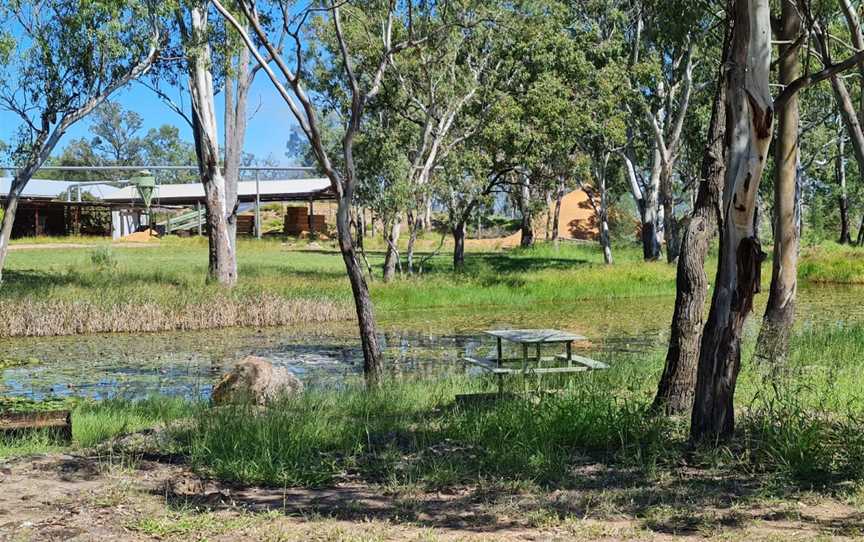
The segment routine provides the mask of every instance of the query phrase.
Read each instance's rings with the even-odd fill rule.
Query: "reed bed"
[[[47,336],[101,333],[123,333],[213,329],[239,326],[252,327],[266,327],[325,322],[350,319],[354,316],[348,304],[326,299],[285,298],[271,294],[263,293],[258,295],[237,297],[221,295],[194,303],[174,305],[159,304],[154,302],[103,304],[86,300],[40,300],[0,301],[0,336]]]

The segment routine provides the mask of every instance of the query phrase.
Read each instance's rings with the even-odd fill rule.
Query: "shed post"
[[[200,200],[196,201],[197,224],[197,228],[198,236],[202,236],[203,232],[203,222],[201,214],[201,204]]]
[[[255,187],[256,191],[255,198],[255,218],[254,222],[255,230],[255,234],[257,239],[261,239],[262,231],[261,225],[260,202],[260,170],[256,169],[255,172]]]
[[[313,226],[313,222],[314,206],[313,199],[310,198],[308,202],[309,206],[308,207],[308,227],[310,235],[314,231]]]

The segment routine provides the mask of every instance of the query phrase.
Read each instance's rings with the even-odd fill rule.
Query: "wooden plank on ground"
[[[72,429],[71,412],[67,410],[60,410],[58,411],[36,412],[17,413],[15,412],[0,412],[0,432],[15,432],[34,429],[49,429],[56,430],[58,435],[67,440],[71,440],[72,436]]]

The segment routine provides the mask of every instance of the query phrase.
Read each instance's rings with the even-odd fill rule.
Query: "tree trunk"
[[[422,227],[418,216],[417,218],[412,210],[407,212],[407,219],[409,231],[409,238],[406,250],[407,267],[407,271],[409,274],[413,274],[414,268],[414,251],[419,229]]]
[[[362,268],[358,262],[355,248],[351,233],[350,214],[353,196],[350,190],[346,190],[343,196],[338,200],[337,215],[337,232],[340,249],[352,289],[358,321],[361,341],[364,357],[364,376],[368,386],[376,386],[383,375],[383,362],[377,335],[377,327],[368,287]]]
[[[600,176],[600,202],[599,213],[600,237],[600,242],[603,252],[605,264],[610,265],[614,262],[611,249],[611,242],[608,221],[608,198],[606,185],[607,167],[609,156],[607,153],[604,163],[603,170]]]
[[[519,200],[521,216],[521,233],[520,246],[524,248],[530,247],[534,245],[533,214],[531,210],[531,204],[530,181],[526,176],[520,187],[520,193]]]
[[[21,188],[23,190],[23,183],[20,189],[16,190],[14,182],[13,186],[7,197],[2,220],[0,223],[0,284],[2,284],[3,270],[5,267],[5,262],[8,252],[9,243],[11,239],[12,230],[17,211]]]
[[[727,146],[723,204],[724,210],[719,227],[720,235],[720,255],[711,307],[702,338],[690,435],[693,442],[727,437],[734,431],[734,394],[740,366],[741,333],[747,317],[752,309],[753,297],[759,291],[761,264],[765,256],[753,227],[757,194],[772,136],[773,104],[769,89],[769,75],[771,60],[771,33],[769,0],[735,0],[734,26],[727,78]]]
[[[560,181],[557,189],[552,225],[552,234],[551,239],[556,246],[559,244],[560,214],[565,187],[563,181]]]
[[[798,234],[798,200],[800,192],[798,178],[799,156],[799,106],[797,96],[792,96],[778,112],[778,138],[775,145],[774,220],[775,237],[770,292],[757,344],[757,359],[780,363],[787,355],[789,337],[793,324],[796,291],[799,243]],[[800,33],[802,24],[797,7],[788,2],[783,2],[778,36],[781,43],[779,49],[779,80],[781,85],[786,85],[798,78],[800,73],[797,37]]]
[[[399,256],[398,253],[398,243],[400,235],[401,225],[401,216],[395,216],[389,229],[389,231],[385,231],[387,246],[385,256],[383,279],[386,283],[394,279]]]
[[[661,169],[660,186],[660,202],[663,208],[664,236],[667,258],[668,263],[675,263],[679,254],[679,241],[677,233],[677,224],[675,218],[672,172],[665,167]]]
[[[654,401],[654,408],[662,411],[669,415],[679,415],[691,410],[692,406],[704,319],[704,307],[707,296],[708,282],[704,267],[710,244],[717,232],[717,216],[722,195],[725,166],[724,155],[725,114],[724,110],[725,88],[721,70],[713,105],[707,143],[701,166],[701,177],[692,216],[683,234],[681,250],[678,260],[676,282],[676,297],[669,342],[664,369]],[[727,58],[729,42],[729,24],[724,42],[723,58]]]
[[[189,50],[189,82],[192,105],[193,132],[200,175],[204,187],[209,241],[209,278],[227,286],[236,285],[237,273],[235,252],[229,229],[226,180],[219,168],[219,150],[212,75],[210,71],[211,57],[207,38],[207,14],[204,7],[196,5],[190,8],[191,34],[186,39]]]
[[[851,244],[851,240],[846,176],[845,157],[845,137],[842,129],[838,135],[838,152],[835,160],[836,176],[840,190],[839,201],[839,207],[841,227],[840,236],[838,242],[841,244]]]
[[[237,56],[235,72],[226,78],[224,94],[225,157],[224,164],[224,171],[226,187],[226,206],[227,212],[226,219],[228,224],[229,234],[236,259],[236,230],[238,203],[238,187],[242,157],[247,125],[247,113],[248,92],[252,82],[249,71],[250,54],[248,48],[241,47]]]
[[[861,247],[863,243],[864,245],[864,216],[862,216],[856,240],[856,245]]]
[[[547,243],[551,241],[552,233],[552,225],[553,217],[552,206],[551,191],[546,191],[545,197],[546,207],[545,219],[546,219],[544,235],[544,238]]]
[[[464,220],[451,229],[454,240],[453,265],[454,271],[460,271],[464,270],[465,245],[466,229],[466,224]]]
[[[658,232],[657,230],[658,218],[657,214],[659,205],[658,197],[661,168],[661,157],[659,149],[654,149],[654,165],[652,168],[650,184],[647,188],[645,197],[644,210],[642,217],[642,233],[643,255],[644,260],[649,261],[657,261],[660,257],[660,245],[658,241]]]

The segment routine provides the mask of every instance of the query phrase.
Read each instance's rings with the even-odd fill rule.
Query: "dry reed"
[[[220,296],[204,300],[199,303],[168,306],[150,302],[113,304],[106,305],[84,300],[0,301],[0,337],[27,336],[48,336],[101,333],[146,332],[212,329],[238,326],[263,327],[345,320],[353,318],[350,304],[323,299],[285,298],[270,294],[239,297]]]

